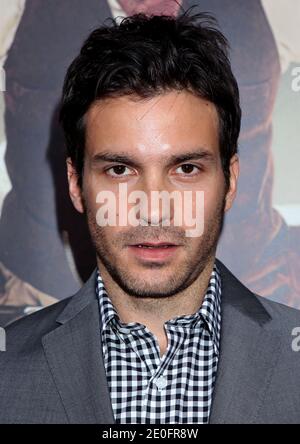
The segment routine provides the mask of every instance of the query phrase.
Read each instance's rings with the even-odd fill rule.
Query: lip
[[[178,249],[180,246],[166,242],[154,243],[142,242],[141,244],[129,245],[128,247],[130,252],[131,252],[138,258],[145,260],[158,261],[162,261],[169,258],[173,256],[177,253]],[[152,246],[156,248],[146,248],[140,247],[137,245],[141,245]],[[164,245],[168,245],[165,248]]]
[[[168,245],[169,246],[175,246],[175,244],[168,242],[139,242],[141,243],[137,243],[131,246],[143,245],[150,246],[151,246],[155,247]]]

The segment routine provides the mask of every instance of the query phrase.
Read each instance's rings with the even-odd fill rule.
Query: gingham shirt
[[[98,268],[96,289],[100,307],[102,348],[107,379],[116,423],[168,424],[181,423],[199,424],[208,422],[218,360],[221,318],[221,280],[218,268],[215,263],[201,308],[195,314],[175,317],[165,323],[168,340],[168,348],[164,355],[160,357],[159,348],[154,336],[146,326],[136,322],[122,323],[105,289],[104,284]]]

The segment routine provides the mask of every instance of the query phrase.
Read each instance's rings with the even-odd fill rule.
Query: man
[[[290,60],[298,60],[297,40],[293,37],[298,25],[295,0],[288,10],[283,2],[223,0],[71,0],[44,2],[37,0],[3,0],[4,13],[0,16],[0,26],[3,30],[0,40],[0,64],[11,42],[5,65],[7,84],[5,96],[5,127],[7,139],[3,176],[8,173],[11,189],[4,199],[0,222],[0,325],[4,326],[14,319],[51,303],[57,298],[62,299],[78,290],[81,280],[86,281],[95,266],[95,262],[84,220],[74,209],[67,193],[66,174],[61,165],[64,156],[62,135],[56,118],[56,109],[64,73],[88,32],[109,17],[118,18],[137,12],[176,14],[194,4],[203,11],[210,11],[218,20],[222,30],[230,42],[233,72],[238,80],[243,111],[243,119],[240,138],[240,160],[242,173],[234,206],[226,218],[226,224],[218,245],[218,255],[252,291],[295,307],[299,307],[299,251],[296,230],[294,235],[272,205],[272,115],[280,73],[278,51],[284,50],[284,66]],[[278,34],[280,47],[276,47],[270,24]],[[289,39],[280,27],[288,22]],[[16,32],[16,17],[21,20]],[[240,248],[235,249],[233,237]],[[265,4],[269,4],[266,19]]]
[[[297,380],[300,366],[297,339],[292,337],[300,323],[299,311],[254,295],[215,256],[225,214],[233,206],[239,173],[237,146],[241,118],[238,87],[228,60],[226,39],[214,26],[213,20],[205,14],[191,14],[189,10],[178,17],[137,15],[96,29],[85,42],[80,52],[68,69],[64,84],[60,118],[66,138],[69,193],[75,209],[85,214],[96,254],[97,266],[87,282],[75,295],[12,324],[7,328],[7,351],[0,354],[0,421],[6,423],[249,423],[300,422],[300,404]],[[151,203],[155,191],[198,197],[178,204],[170,200],[170,212]],[[203,223],[201,233],[191,237],[188,222],[174,223],[180,209],[186,217],[187,209]],[[105,224],[107,214],[112,215],[118,224]],[[121,200],[121,188],[128,192],[128,201]],[[132,207],[137,195],[141,205]],[[128,223],[123,225],[124,207]]]

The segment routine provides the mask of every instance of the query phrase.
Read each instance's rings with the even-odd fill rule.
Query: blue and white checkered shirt
[[[221,280],[219,271],[215,263],[203,303],[195,314],[176,317],[166,322],[165,327],[168,338],[168,347],[166,352],[161,358],[159,348],[154,336],[146,326],[136,322],[122,323],[106,291],[99,270],[97,276],[97,292],[100,307],[102,348],[107,379],[116,423],[168,424],[181,423],[197,424],[208,423],[218,360],[221,322]]]

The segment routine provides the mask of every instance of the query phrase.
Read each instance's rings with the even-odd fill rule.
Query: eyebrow
[[[190,151],[177,155],[176,154],[169,156],[162,155],[162,159],[166,159],[165,160],[168,166],[172,166],[180,163],[192,160],[202,160],[214,163],[216,162],[215,154],[208,150],[203,148],[201,148],[194,151]],[[95,154],[92,158],[92,163],[96,165],[97,164],[103,162],[113,162],[125,164],[129,166],[136,167],[141,166],[134,157],[125,152],[111,153],[113,152],[102,152]]]

